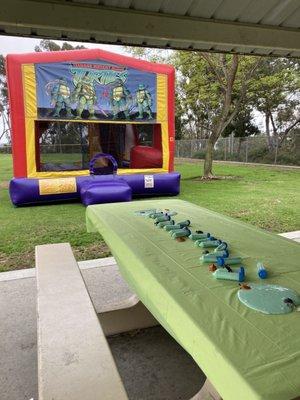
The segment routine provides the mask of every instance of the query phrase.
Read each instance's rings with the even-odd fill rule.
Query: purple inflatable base
[[[96,204],[119,202],[132,201],[132,189],[125,181],[113,180],[110,182],[102,182],[99,185],[97,182],[93,182],[84,186],[81,190],[81,202],[86,206]]]
[[[180,174],[176,172],[170,173],[147,174],[121,175],[96,175],[80,176],[76,177],[77,188],[76,192],[70,193],[51,194],[41,195],[39,189],[39,179],[29,178],[13,178],[10,182],[9,190],[12,203],[17,206],[41,204],[71,200],[81,200],[80,194],[82,189],[90,186],[95,186],[101,188],[101,186],[110,186],[109,184],[115,185],[127,183],[131,189],[133,197],[176,196],[180,191]],[[114,199],[105,196],[105,202],[109,202],[116,201],[114,193]]]

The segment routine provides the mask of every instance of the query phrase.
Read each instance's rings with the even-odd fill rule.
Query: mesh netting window
[[[89,162],[96,154],[103,153],[109,154],[115,158],[119,168],[143,168],[143,158],[147,157],[148,160],[147,167],[161,167],[161,135],[160,126],[153,124],[91,123],[70,122],[56,121],[36,121],[36,159],[37,171],[76,171],[89,169]],[[103,159],[99,159],[96,166],[101,167],[107,167],[107,160]],[[155,155],[153,152],[149,155],[149,148],[156,150]],[[132,161],[132,153],[139,156]],[[149,158],[154,157],[153,162]]]
[[[37,129],[39,153],[37,158],[38,170],[41,171],[61,171],[80,170],[88,168],[89,158],[88,131],[87,126],[81,123],[59,122],[39,122],[36,127]]]

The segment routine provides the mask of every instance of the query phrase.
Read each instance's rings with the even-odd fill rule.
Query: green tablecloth
[[[87,208],[86,214],[88,231],[101,233],[117,261],[123,276],[136,294],[161,324],[186,350],[201,368],[225,400],[246,400],[250,399],[277,400],[292,399],[300,394],[300,312],[294,312],[284,315],[265,315],[252,310],[240,303],[237,297],[238,286],[236,282],[216,281],[208,270],[207,265],[200,265],[201,250],[194,247],[191,239],[181,243],[172,239],[166,231],[154,227],[153,220],[135,215],[134,211],[150,208],[167,208],[177,211],[176,221],[191,219],[193,230],[199,229],[210,232],[215,236],[228,242],[232,250],[232,254],[247,257],[244,262],[247,274],[247,280],[258,282],[256,271],[256,261],[261,260],[269,268],[270,276],[267,283],[274,283],[300,291],[300,245],[294,242],[181,200],[165,199],[91,206]]]

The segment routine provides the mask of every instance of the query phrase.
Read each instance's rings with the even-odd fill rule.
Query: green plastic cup
[[[182,228],[189,226],[191,222],[189,221],[191,220],[187,220],[179,222],[176,224],[180,225],[181,229]]]
[[[149,214],[149,218],[156,219],[154,218],[158,218],[158,217],[163,215],[163,213],[162,212],[159,212],[155,213]]]
[[[183,229],[173,231],[171,237],[174,239],[181,237],[188,237],[190,234],[190,230],[188,229],[183,228]]]
[[[170,226],[174,225],[174,221],[172,220],[168,221],[162,221],[156,224],[157,227],[160,228],[164,228],[165,226],[172,225]]]
[[[216,253],[211,253],[205,254],[200,257],[200,260],[204,263],[217,263],[218,257],[222,257],[225,258],[225,263],[226,261],[226,257],[228,257],[228,253],[225,249],[225,251],[220,251]]]
[[[208,241],[201,242],[199,245],[199,247],[207,248],[212,247],[218,247],[220,244],[220,240],[206,240]]]
[[[203,255],[200,257],[200,261],[203,263],[216,263],[217,261],[217,257],[211,254],[205,254],[207,255]]]
[[[156,218],[155,219],[155,223],[164,222],[162,221],[167,221],[171,220],[171,217],[167,215],[163,215],[161,216],[160,216]]]
[[[168,230],[171,235],[172,231],[178,230],[182,228],[177,224],[173,224],[175,225],[168,225],[164,227],[164,228],[167,232]]]
[[[210,233],[193,233],[188,237],[192,240],[195,241],[201,239],[207,239],[210,235]]]
[[[213,272],[213,274],[214,278],[224,280],[228,280],[242,282],[245,280],[245,272],[244,267],[241,267],[238,272],[229,272],[224,268],[220,268]]]
[[[202,238],[204,239],[199,239],[194,242],[194,246],[196,247],[200,247],[200,244],[203,242],[209,241],[211,239],[207,238]]]

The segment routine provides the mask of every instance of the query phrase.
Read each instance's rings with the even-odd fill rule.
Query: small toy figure
[[[58,118],[60,117],[60,113],[62,109],[66,109],[66,115],[67,119],[72,117],[71,108],[71,103],[70,98],[71,92],[69,87],[68,86],[66,79],[62,77],[60,77],[58,81],[54,85],[51,92],[51,103],[54,107],[54,112],[53,117]]]
[[[289,306],[291,309],[292,307],[292,309],[296,307],[295,303],[294,302],[291,298],[286,298],[283,300],[285,304]]]
[[[130,119],[129,110],[129,105],[131,97],[130,91],[129,91],[121,80],[118,80],[114,86],[111,91],[110,98],[111,108],[112,106],[113,119],[118,119],[120,113],[123,112],[126,119]]]
[[[186,239],[186,237],[178,237],[174,239],[178,242],[184,242]]]
[[[135,97],[136,95],[136,101],[139,113],[137,118],[139,119],[143,119],[144,117],[144,113],[148,114],[148,119],[152,119],[153,118],[151,108],[152,104],[152,100],[151,95],[144,84],[139,84],[138,89],[136,92]]]
[[[240,289],[245,290],[251,290],[251,287],[248,285],[244,283],[239,283]]]
[[[88,70],[80,80],[77,77],[74,91],[72,95],[73,100],[77,101],[77,119],[80,119],[85,108],[89,111],[89,119],[96,119],[95,114],[95,105],[97,100],[96,95],[93,78],[90,76]]]
[[[213,264],[209,265],[209,268],[208,268],[210,272],[213,272],[217,270],[217,268],[215,264]]]

